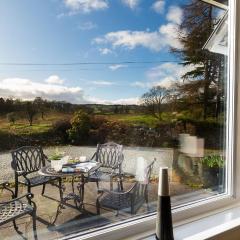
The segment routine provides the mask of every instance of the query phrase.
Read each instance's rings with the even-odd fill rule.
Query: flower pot
[[[204,167],[203,170],[203,182],[204,188],[211,188],[211,189],[219,192],[223,192],[224,190],[224,168],[218,167],[214,167],[212,168],[208,167]]]

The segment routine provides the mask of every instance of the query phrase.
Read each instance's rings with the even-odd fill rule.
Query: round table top
[[[99,167],[100,169],[101,163],[97,163],[97,165],[93,167],[88,171],[86,172],[82,171],[72,172],[64,172],[60,171],[58,172],[53,169],[50,165],[42,168],[38,171],[40,175],[52,177],[61,177],[74,176],[78,176],[83,174],[84,175],[89,175],[89,173],[96,171]]]

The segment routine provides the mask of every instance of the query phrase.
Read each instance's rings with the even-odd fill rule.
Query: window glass
[[[0,151],[0,182],[8,181],[15,198],[23,196],[27,192],[33,193],[32,200],[37,206],[36,230],[40,239],[54,239],[74,233],[99,227],[155,212],[156,207],[159,167],[168,167],[170,175],[170,188],[173,206],[178,206],[221,194],[226,192],[226,169],[228,98],[228,14],[226,10],[200,0],[155,0],[151,1],[125,0],[87,0],[21,1],[0,1]],[[24,204],[17,202],[0,204],[1,235],[8,239],[19,235],[14,229],[12,223],[16,218],[16,224],[26,237],[31,239],[33,235],[32,226],[34,222],[34,204],[23,197]],[[11,199],[11,192],[3,189],[0,199],[6,201]],[[227,6],[228,1],[217,1]],[[21,213],[24,217],[18,218]]]

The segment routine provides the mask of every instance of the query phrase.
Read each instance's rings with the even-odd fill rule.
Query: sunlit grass
[[[110,115],[106,117],[107,119],[115,121],[121,121],[128,124],[139,125],[145,125],[150,127],[154,127],[159,122],[157,119],[150,115],[144,115],[138,114],[140,115],[134,114],[117,114],[113,115]]]
[[[47,132],[51,129],[54,122],[62,119],[71,118],[71,115],[64,113],[58,113],[52,112],[54,113],[47,113],[45,114],[43,120],[40,115],[38,115],[34,118],[32,126],[31,126],[26,118],[21,118],[17,120],[16,120],[14,124],[9,122],[6,117],[0,117],[0,125],[1,131],[5,132],[9,132],[15,134],[20,135],[35,134]]]

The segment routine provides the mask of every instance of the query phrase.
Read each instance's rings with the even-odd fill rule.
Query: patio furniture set
[[[122,210],[135,214],[145,201],[148,205],[148,186],[153,166],[155,160],[144,170],[146,182],[135,181],[129,189],[124,192],[123,181],[125,175],[122,169],[122,165],[124,158],[122,145],[111,142],[110,143],[98,144],[97,149],[93,156],[88,162],[94,163],[92,167],[83,171],[69,172],[55,171],[48,162],[48,158],[44,153],[41,147],[29,146],[23,146],[11,152],[12,156],[12,161],[11,165],[15,175],[15,192],[10,188],[10,184],[6,182],[0,184],[0,187],[10,192],[12,199],[4,202],[0,202],[0,225],[12,222],[15,229],[19,234],[23,233],[19,231],[15,220],[25,215],[31,215],[33,223],[33,232],[34,239],[37,239],[36,224],[36,205],[33,201],[33,196],[31,189],[37,186],[42,186],[42,195],[44,194],[46,184],[50,184],[56,186],[59,190],[60,199],[55,218],[51,224],[55,223],[59,214],[69,200],[73,200],[77,209],[84,212],[84,187],[87,182],[96,182],[98,195],[96,201],[96,208],[97,214],[100,214],[100,208],[114,209],[117,213]],[[67,177],[72,177],[72,192],[64,196],[65,187],[63,179]],[[19,198],[18,193],[19,184],[24,184],[27,188],[27,193]],[[109,189],[100,189],[98,183],[102,181],[106,181],[110,184]],[[78,178],[77,187],[77,192],[74,191],[74,179]],[[114,183],[118,186],[114,190]],[[32,176],[33,172],[36,175]]]

